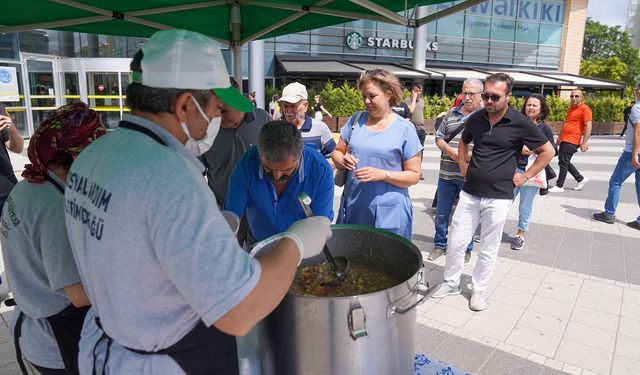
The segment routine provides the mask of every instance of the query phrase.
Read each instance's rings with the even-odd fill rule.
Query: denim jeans
[[[566,142],[561,142],[559,147],[558,158],[559,172],[556,184],[557,187],[563,187],[566,177],[568,171],[571,174],[577,182],[581,182],[584,178],[571,162],[571,159],[573,155],[577,150],[579,146]]]
[[[3,207],[7,199],[8,196],[9,195],[0,197],[0,215],[1,215]]]
[[[631,152],[623,152],[620,157],[611,177],[609,183],[609,189],[607,198],[605,202],[605,212],[611,215],[615,215],[616,210],[619,200],[620,192],[622,183],[632,174],[635,173],[635,187],[639,206],[640,204],[640,169],[634,168],[631,164]],[[637,221],[640,222],[640,216],[638,216]]]
[[[519,187],[514,187],[514,200],[520,193],[519,208],[519,212],[518,229],[527,232],[529,228],[529,223],[531,216],[533,206],[533,202],[538,192],[539,188],[535,186],[523,186]],[[520,173],[524,173],[523,169],[516,170]]]
[[[450,180],[439,178],[437,188],[437,199],[436,214],[434,219],[435,227],[434,246],[446,250],[447,248],[447,237],[449,224],[453,205],[461,190],[464,184],[464,181],[458,180]],[[471,252],[473,248],[473,237],[466,249],[467,252]]]

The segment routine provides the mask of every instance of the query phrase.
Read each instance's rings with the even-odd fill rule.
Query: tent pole
[[[255,99],[259,108],[264,108],[265,98],[265,91],[264,52],[264,40],[255,41],[249,42],[249,92],[255,91],[256,95]]]
[[[241,18],[240,7],[238,3],[234,3],[231,7],[231,15],[230,19],[231,25],[232,41],[230,45],[232,50],[233,60],[233,67],[234,77],[242,90],[243,86],[242,71],[242,56],[241,33]]]

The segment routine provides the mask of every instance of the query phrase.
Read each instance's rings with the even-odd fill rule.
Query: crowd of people
[[[95,112],[82,103],[62,107],[52,113],[31,138],[23,182],[15,181],[6,149],[20,153],[22,141],[7,113],[0,114],[0,129],[5,147],[0,163],[5,180],[0,184],[1,231],[0,242],[16,307],[12,327],[20,364],[24,370],[23,358],[44,374],[137,373],[152,374],[197,373],[238,373],[236,341],[273,310],[285,296],[301,260],[318,255],[331,235],[330,222],[372,226],[412,240],[413,208],[408,188],[420,182],[425,133],[422,85],[413,83],[410,97],[402,101],[402,87],[396,75],[384,69],[364,70],[356,83],[366,109],[352,114],[335,139],[322,117],[330,115],[318,94],[310,104],[306,86],[293,81],[272,98],[268,112],[256,106],[254,93],[243,97],[240,86],[229,77],[218,43],[201,34],[183,30],[168,30],[155,33],[134,57],[130,65],[134,81],[127,87],[127,104],[131,109],[115,130],[107,132]],[[470,78],[463,82],[459,102],[441,116],[434,140],[441,153],[437,185],[434,246],[427,259],[431,261],[446,256],[442,283],[432,297],[438,298],[461,293],[460,281],[464,264],[476,253],[469,309],[481,312],[486,306],[485,291],[494,268],[508,211],[516,196],[520,198],[518,228],[510,248],[523,250],[535,196],[563,191],[567,171],[576,179],[578,191],[588,182],[570,161],[575,151],[587,152],[591,128],[591,113],[580,90],[571,92],[571,106],[557,142],[545,120],[550,110],[543,95],[526,97],[521,113],[509,105],[514,81],[506,73],[493,73],[483,81]],[[640,106],[631,107],[625,149],[612,176],[604,213],[594,214],[594,219],[613,223],[622,182],[634,173],[640,203]],[[557,154],[561,165],[555,188],[548,187],[552,172],[547,164]],[[305,192],[315,216],[308,219],[298,199]],[[335,184],[343,187],[337,213],[333,209]],[[627,225],[640,230],[640,217]],[[254,256],[251,249],[267,249]],[[473,240],[479,227],[478,244]]]

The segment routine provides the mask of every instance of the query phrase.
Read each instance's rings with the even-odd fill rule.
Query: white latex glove
[[[308,218],[299,220],[290,226],[286,232],[277,234],[257,243],[252,250],[250,254],[255,257],[259,257],[267,252],[281,239],[285,237],[291,238],[296,244],[300,253],[300,260],[313,257],[319,254],[322,250],[326,242],[331,236],[330,222],[328,218],[323,216],[315,216]]]
[[[231,230],[233,231],[234,235],[237,235],[239,228],[240,223],[240,219],[234,212],[230,211],[222,211],[221,213]]]

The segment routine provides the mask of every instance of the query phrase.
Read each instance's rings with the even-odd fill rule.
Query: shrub
[[[361,95],[358,89],[345,81],[341,87],[334,87],[332,82],[327,82],[320,92],[324,106],[333,116],[340,117],[348,117],[352,115],[357,111],[365,109]]]

